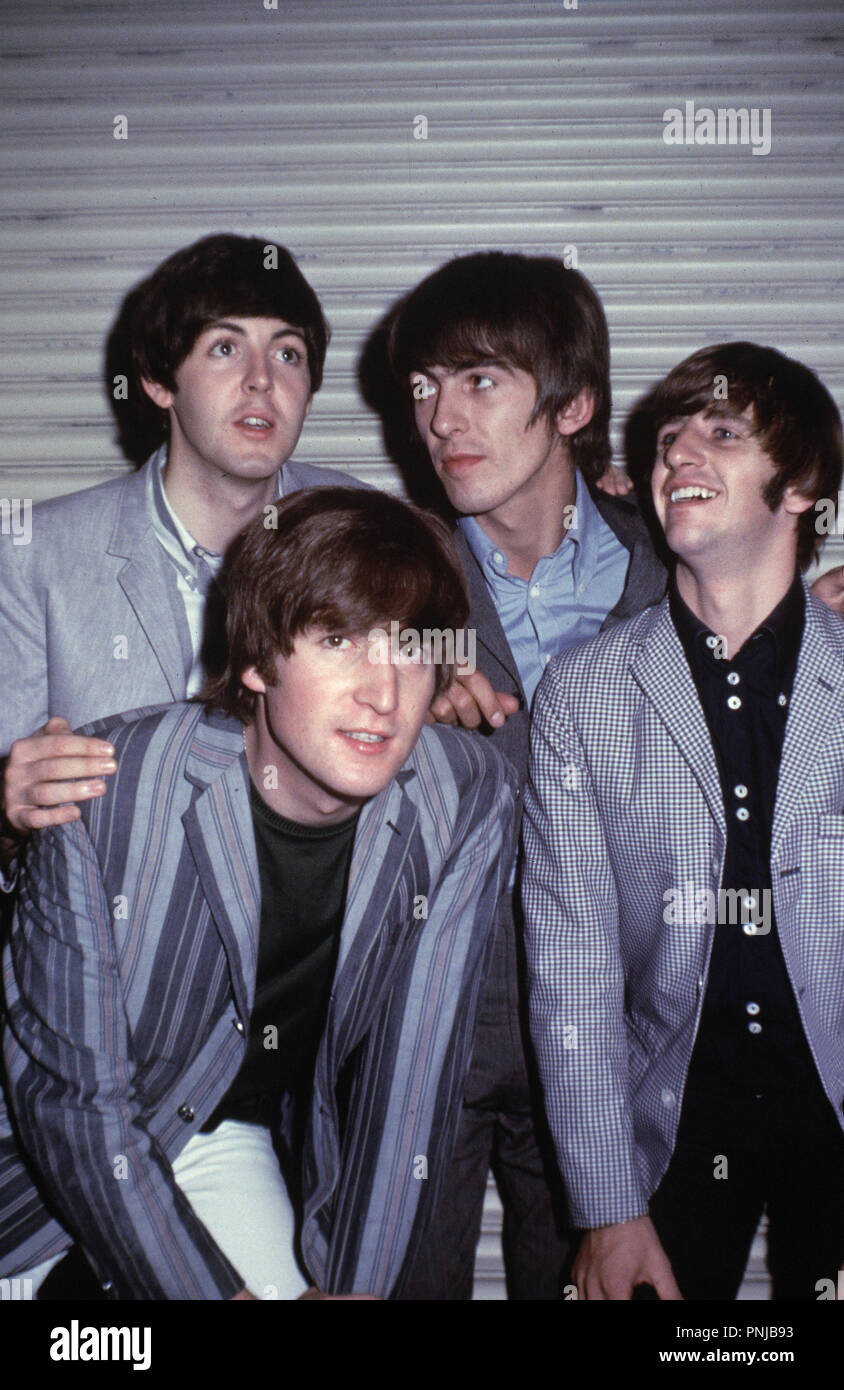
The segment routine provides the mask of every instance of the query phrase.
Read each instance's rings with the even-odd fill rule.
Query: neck
[[[164,489],[168,500],[179,519],[197,543],[210,551],[221,554],[247,524],[277,497],[277,471],[270,478],[251,479],[235,478],[220,472],[218,476],[204,474],[201,479],[195,479],[190,468],[168,459],[163,475]]]
[[[567,461],[566,466],[557,468],[544,479],[541,497],[518,494],[493,512],[476,515],[475,519],[490,539],[506,555],[509,574],[529,580],[539,560],[556,552],[570,528],[576,496],[577,481],[574,467]]]
[[[764,575],[754,571],[751,575],[737,576],[722,573],[707,575],[692,571],[682,561],[678,561],[675,578],[679,593],[690,609],[713,633],[725,639],[727,656],[733,658],[746,641],[786,595],[793,581],[795,560],[792,556],[792,568],[779,567],[774,574]]]
[[[279,815],[298,824],[310,826],[330,826],[347,820],[361,808],[362,800],[344,800],[313,782],[291,789],[285,779],[286,768],[278,748],[264,725],[260,713],[255,722],[244,728],[243,740],[250,777],[265,803]],[[265,772],[268,766],[275,768],[277,786],[264,786]]]

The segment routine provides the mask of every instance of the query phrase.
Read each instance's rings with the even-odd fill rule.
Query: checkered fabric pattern
[[[551,662],[537,692],[532,726],[531,769],[525,802],[524,895],[531,1021],[551,1126],[576,1226],[593,1227],[643,1216],[671,1156],[704,993],[714,928],[686,906],[701,889],[719,893],[727,832],[716,764],[695,687],[665,601]],[[841,1122],[844,1091],[844,622],[807,593],[806,621],[784,744],[773,827],[771,862],[774,910],[788,973],[824,1088]]]

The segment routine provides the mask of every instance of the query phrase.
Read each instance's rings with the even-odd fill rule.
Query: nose
[[[673,470],[684,465],[697,462],[700,457],[699,439],[697,429],[693,421],[688,419],[673,430],[674,438],[671,443],[663,452],[663,456],[666,467]]]
[[[262,392],[269,390],[271,382],[271,377],[269,365],[266,355],[258,348],[252,347],[247,354],[244,369],[243,385],[245,390],[249,391]]]
[[[355,699],[357,703],[370,708],[380,715],[391,714],[398,707],[399,673],[394,660],[388,659],[386,655],[371,649],[366,660],[360,663],[358,683],[355,692]]]
[[[466,399],[458,381],[445,379],[439,385],[430,424],[431,432],[439,438],[446,438],[465,429],[467,418]]]

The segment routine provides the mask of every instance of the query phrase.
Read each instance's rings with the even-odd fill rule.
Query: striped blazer
[[[103,798],[83,804],[81,821],[34,834],[3,969],[8,1014],[4,1043],[10,1116],[0,1113],[0,1273],[14,1275],[78,1239],[101,1282],[117,1299],[227,1299],[244,1285],[174,1182],[170,1163],[218,1104],[241,1065],[254,990],[260,913],[259,879],[240,722],[182,703],[99,722],[93,731],[115,743],[118,767]],[[452,730],[425,727],[409,761],[388,787],[363,807],[355,837],[336,972],[317,1067],[304,1170],[303,1254],[314,1282],[331,1292],[395,1293],[423,1234],[456,1129],[478,993],[514,820],[513,776],[504,759],[483,742]],[[342,1130],[335,1097],[342,1068],[352,1097]]]
[[[726,825],[717,766],[697,692],[665,602],[559,658],[546,669],[533,710],[531,776],[525,800],[525,907],[531,1020],[549,1116],[576,1226],[594,1227],[642,1216],[670,1160],[702,1004],[715,926],[698,924],[694,903],[700,890],[719,894],[726,846]],[[784,741],[773,823],[771,861],[774,912],[786,966],[823,1087],[841,1124],[844,1093],[844,623],[807,593],[805,626]]]

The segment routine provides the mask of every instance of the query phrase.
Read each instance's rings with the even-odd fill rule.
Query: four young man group
[[[603,308],[585,278],[553,258],[482,252],[446,264],[396,306],[389,332],[390,366],[452,509],[451,526],[332,471],[288,462],[321,379],[328,333],[317,299],[286,252],[254,239],[215,235],[170,257],[136,294],[132,338],[136,378],[161,423],[162,446],[135,476],[38,506],[30,546],[4,546],[0,576],[0,652],[9,671],[0,716],[13,922],[5,951],[4,1110],[0,1116],[0,1275],[27,1274],[45,1297],[74,1258],[115,1298],[343,1297],[468,1299],[489,1162],[503,1193],[508,1290],[512,1298],[628,1298],[644,1283],[666,1298],[733,1298],[764,1206],[775,1297],[810,1299],[844,1262],[844,840],[844,626],[799,577],[817,551],[816,500],[837,499],[842,469],[840,420],[828,394],[808,368],[748,342],[705,349],[677,367],[642,405],[641,505],[595,488],[609,464],[609,345]],[[479,670],[455,672],[449,641],[467,624],[475,633]],[[816,1217],[805,1214],[802,1174],[816,1193]]]

